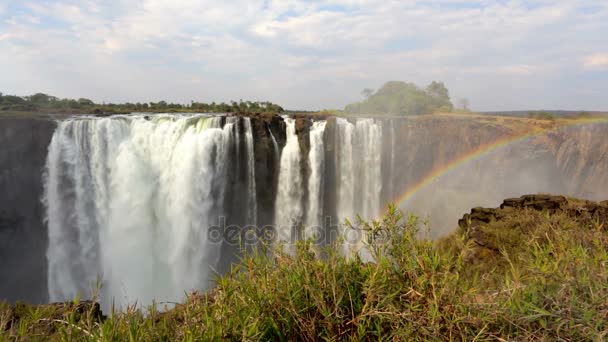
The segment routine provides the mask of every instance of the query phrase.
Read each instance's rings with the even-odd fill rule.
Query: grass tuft
[[[552,212],[528,209],[505,209],[500,218],[487,223],[465,225],[449,237],[436,241],[422,238],[426,225],[414,217],[406,217],[393,207],[381,220],[362,225],[368,230],[368,246],[373,262],[365,262],[359,257],[346,258],[340,255],[336,246],[329,246],[321,253],[308,240],[298,243],[294,254],[251,252],[225,276],[218,278],[216,288],[208,293],[193,293],[182,303],[169,310],[161,310],[155,305],[143,310],[132,307],[123,312],[112,312],[109,317],[102,317],[89,302],[34,307],[23,304],[0,306],[0,339],[21,340],[88,340],[95,341],[186,340],[396,340],[603,340],[608,332],[608,234],[603,222],[596,217],[580,218],[566,210]]]

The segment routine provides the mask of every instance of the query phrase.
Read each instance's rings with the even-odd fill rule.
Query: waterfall
[[[107,309],[112,302],[121,308],[134,302],[145,304],[155,301],[178,301],[190,290],[210,289],[215,273],[228,271],[231,263],[237,261],[241,248],[226,239],[227,231],[254,225],[274,217],[278,243],[287,243],[287,250],[291,251],[296,239],[316,237],[325,226],[324,217],[334,212],[324,212],[327,195],[336,196],[335,219],[353,221],[358,214],[369,220],[380,214],[382,144],[380,123],[370,119],[335,119],[336,142],[330,158],[337,181],[327,182],[326,120],[313,122],[307,135],[297,136],[295,119],[286,118],[286,143],[281,151],[271,130],[262,132],[273,144],[255,145],[260,137],[254,136],[254,123],[252,118],[172,115],[164,114],[149,116],[140,115],[70,119],[60,122],[49,147],[44,179],[45,189],[43,200],[48,228],[48,290],[51,301],[62,301],[90,295],[97,280],[102,282],[102,305]],[[343,246],[343,253],[365,255],[362,231],[344,229],[341,233],[350,233]],[[275,167],[268,163],[278,163],[278,173],[256,172],[256,167]],[[254,154],[266,145],[273,158]],[[305,154],[301,145],[311,147]]]
[[[347,218],[353,225],[357,214],[366,220],[374,219],[380,214],[382,182],[381,163],[382,154],[381,125],[372,119],[357,119],[354,124],[345,119],[337,118],[338,138],[338,178],[337,191],[338,195],[337,212],[338,219],[342,222]],[[348,255],[362,251],[365,235],[363,231],[346,229],[341,224],[344,241],[343,252]]]
[[[254,144],[251,120],[249,117],[244,118],[247,159],[247,185],[248,201],[247,205],[248,211],[248,219],[247,223],[251,225],[257,225],[257,207],[256,194],[255,171],[255,165]]]
[[[271,130],[269,126],[267,126],[267,128],[273,144],[273,149],[275,160],[278,160],[279,158],[279,147],[275,137]]]
[[[291,243],[296,236],[297,230],[301,228],[303,216],[303,196],[301,166],[301,154],[299,141],[295,131],[295,119],[286,118],[286,130],[287,140],[282,152],[280,163],[277,195],[275,207],[275,219],[276,241]]]
[[[188,290],[209,288],[220,254],[220,242],[213,239],[209,229],[215,226],[219,217],[224,214],[224,197],[228,164],[228,150],[238,133],[235,121],[223,125],[221,117],[204,117],[159,116],[149,120],[141,116],[97,119],[75,119],[61,122],[50,143],[45,174],[45,192],[43,200],[46,207],[49,241],[47,253],[49,298],[53,301],[71,300],[79,295],[88,296],[98,277],[102,282],[102,304],[107,307],[113,302],[120,306],[135,302],[150,303],[154,300],[179,300]],[[250,123],[245,122],[247,154],[248,193],[248,212],[255,213],[255,174],[253,170],[253,140]]]
[[[338,162],[339,166],[338,173],[338,199],[337,210],[338,218],[341,222],[345,219],[353,220],[355,215],[354,200],[354,185],[355,181],[354,168],[353,143],[354,125],[348,122],[346,119],[338,118],[337,123],[339,141],[338,146],[339,151]]]
[[[355,167],[359,187],[355,188],[362,190],[355,192],[360,195],[357,201],[357,212],[367,220],[376,218],[380,213],[380,196],[382,188],[382,179],[381,166],[382,156],[381,125],[377,123],[372,119],[361,119],[356,121],[355,130],[355,135],[356,139],[355,143],[358,154],[356,159],[357,163]]]
[[[323,185],[324,167],[324,156],[323,139],[326,123],[325,121],[318,121],[313,123],[310,133],[310,149],[308,159],[310,170],[310,176],[308,182],[308,200],[306,220],[306,234],[307,238],[313,238],[319,231],[322,224]]]

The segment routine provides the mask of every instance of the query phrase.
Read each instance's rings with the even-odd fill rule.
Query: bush
[[[124,312],[114,313],[105,321],[97,322],[89,314],[78,320],[65,319],[55,323],[56,338],[102,340],[318,340],[363,340],[383,338],[389,340],[463,340],[486,339],[521,340],[601,340],[608,332],[608,270],[608,235],[603,224],[593,219],[584,221],[559,213],[524,210],[514,212],[508,218],[478,227],[492,245],[486,254],[476,254],[476,259],[470,258],[471,252],[479,248],[466,227],[437,242],[425,239],[425,224],[414,217],[406,217],[393,207],[378,221],[356,223],[367,233],[366,246],[373,262],[357,257],[342,257],[333,245],[320,252],[310,241],[300,242],[292,255],[277,251],[270,253],[262,250],[246,256],[229,274],[218,279],[217,287],[208,294],[192,293],[184,303],[162,313],[154,305],[145,312],[132,308]],[[32,313],[21,323],[13,323],[4,336],[28,338],[42,321]]]
[[[528,113],[528,117],[531,118],[539,120],[551,120],[551,121],[555,120],[555,116],[552,113],[544,111],[539,111],[541,112],[532,112]]]

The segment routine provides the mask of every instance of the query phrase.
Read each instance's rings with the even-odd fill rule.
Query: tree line
[[[417,115],[438,112],[447,112],[452,111],[454,107],[450,99],[449,92],[443,82],[438,82],[434,81],[425,88],[421,90],[416,84],[400,81],[389,81],[375,92],[371,89],[364,89],[361,94],[365,97],[365,101],[350,104],[345,107],[345,112],[353,114],[379,114],[402,115]]]
[[[98,104],[87,98],[71,99],[63,99],[42,93],[38,93],[28,96],[5,95],[0,92],[0,112],[55,113],[80,114],[113,114],[139,112],[192,112],[215,113],[263,113],[267,112],[280,113],[285,111],[280,105],[265,101],[261,102],[255,101],[235,101],[216,103],[191,102],[190,104],[168,103],[164,101],[144,103],[124,103],[118,104],[110,103]]]

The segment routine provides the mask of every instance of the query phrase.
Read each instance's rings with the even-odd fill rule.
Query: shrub
[[[361,340],[365,339],[410,340],[463,340],[486,339],[521,340],[601,340],[608,332],[608,270],[608,235],[602,223],[593,219],[583,221],[559,212],[553,214],[525,209],[513,212],[505,219],[477,227],[493,245],[470,259],[471,252],[482,248],[470,238],[470,229],[466,227],[439,241],[425,239],[426,224],[413,217],[407,217],[393,207],[381,220],[356,223],[367,233],[366,248],[372,260],[357,256],[343,257],[336,246],[329,246],[321,252],[309,241],[298,242],[293,255],[277,250],[270,252],[262,250],[249,254],[225,276],[218,278],[216,288],[206,294],[192,293],[184,303],[160,312],[154,304],[144,311],[132,307],[123,312],[112,312],[105,321],[86,314],[72,320],[69,312],[53,323],[52,337],[59,339],[112,340],[318,340]],[[20,309],[24,313],[8,327],[3,336],[27,339],[36,338],[37,325],[48,324],[48,314]],[[6,324],[11,308],[0,306],[0,323]]]

